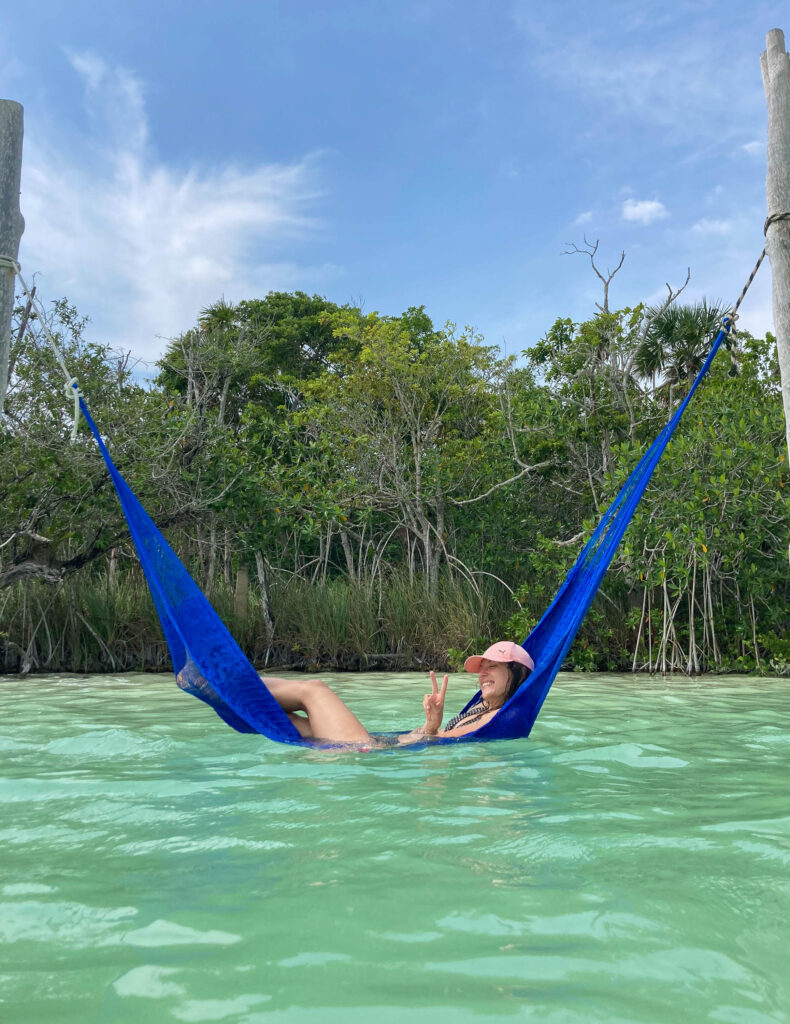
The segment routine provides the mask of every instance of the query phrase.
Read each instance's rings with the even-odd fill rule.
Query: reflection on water
[[[559,677],[529,741],[371,752],[295,749],[231,731],[205,706],[177,691],[171,677],[0,679],[4,713],[1,728],[0,1018],[5,1024],[106,1021],[354,1022],[423,1021],[492,1021],[507,1017],[550,1022],[789,1021],[790,819],[786,766],[790,749],[790,681],[736,679],[668,682],[618,677]],[[338,687],[369,729],[384,731],[418,724],[424,684],[418,675],[336,677]],[[455,704],[465,700],[466,680],[456,677]]]

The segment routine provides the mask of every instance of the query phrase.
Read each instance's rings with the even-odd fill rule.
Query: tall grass
[[[392,666],[406,668],[419,668],[428,665],[438,668],[448,667],[448,650],[464,650],[478,638],[498,635],[512,608],[512,598],[501,586],[493,582],[478,591],[464,581],[448,576],[441,578],[436,598],[428,597],[424,581],[395,573],[374,586],[347,580],[333,580],[322,586],[295,580],[276,586],[271,600],[276,610],[274,646],[307,666],[327,666],[345,668]]]
[[[409,580],[405,574],[393,573],[373,586],[348,579],[333,579],[320,586],[297,578],[274,580],[270,602],[274,617],[274,637],[268,647],[259,596],[251,589],[247,614],[241,622],[233,616],[233,591],[220,585],[212,596],[213,604],[249,657],[258,665],[281,666],[304,670],[448,667],[449,650],[468,651],[478,640],[498,637],[513,609],[512,597],[494,580],[476,590],[467,582],[447,575],[440,580],[437,598],[429,599],[423,579]],[[0,593],[0,672],[50,671],[92,672],[133,671],[167,671],[171,665],[166,645],[146,584],[137,567],[112,580],[106,573],[79,574],[54,587],[36,583],[20,584]]]
[[[394,571],[372,585],[344,578],[314,584],[297,577],[274,577],[270,601],[274,619],[274,635],[269,643],[259,595],[251,588],[246,616],[235,618],[233,591],[219,582],[211,598],[214,606],[255,666],[292,668],[300,671],[453,668],[465,655],[500,637],[522,640],[553,595],[534,587],[519,607],[504,587],[488,577],[478,590],[465,580],[445,575],[440,580],[436,598],[428,598],[424,580]],[[102,571],[82,572],[55,586],[27,582],[0,592],[0,673],[170,671],[170,657],[148,589],[138,564],[112,578]],[[565,667],[583,670],[631,671],[636,631],[627,596],[614,588],[606,599],[600,599],[588,613]],[[759,638],[767,667],[780,674],[790,673],[787,636],[760,628]],[[730,641],[725,657],[727,670],[752,671],[754,666],[737,650],[738,636],[722,630],[721,637]],[[654,622],[651,643],[658,644],[661,621]]]

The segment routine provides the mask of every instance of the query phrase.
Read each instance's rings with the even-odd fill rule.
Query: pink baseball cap
[[[506,663],[511,662],[517,662],[525,666],[530,670],[534,669],[534,661],[521,645],[510,642],[497,642],[488,648],[482,655],[469,657],[465,662],[464,667],[465,671],[472,673],[478,673],[483,660],[487,660]]]

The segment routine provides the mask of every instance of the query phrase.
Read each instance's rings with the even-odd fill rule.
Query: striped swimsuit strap
[[[476,704],[452,718],[449,723],[445,726],[443,731],[450,731],[456,727],[459,723],[470,724],[491,710],[484,701],[478,701]]]

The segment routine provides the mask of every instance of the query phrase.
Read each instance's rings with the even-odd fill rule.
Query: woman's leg
[[[301,714],[293,712],[286,712],[287,716],[299,733],[302,738],[314,738],[312,730],[308,718]]]
[[[371,742],[371,736],[342,700],[321,680],[288,680],[280,678],[261,676],[264,683],[302,735],[337,742]],[[307,723],[293,712],[304,711],[307,715]],[[310,732],[305,732],[304,726],[309,728]]]

